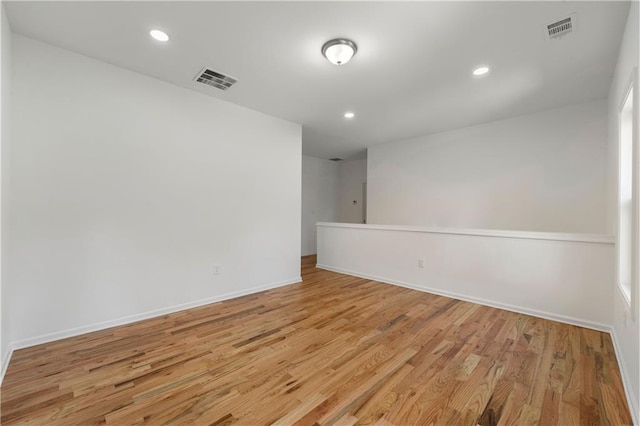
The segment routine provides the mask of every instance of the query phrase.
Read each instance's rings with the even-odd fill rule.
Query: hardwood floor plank
[[[501,416],[498,421],[498,426],[504,426],[520,424],[519,421],[529,391],[529,387],[515,381],[511,381],[514,385],[513,390],[507,399]]]
[[[320,394],[313,394],[312,396],[300,402],[300,403],[295,409],[290,411],[285,415],[276,421],[271,424],[274,426],[286,426],[294,423],[306,415],[310,411],[317,407],[320,404],[326,401],[326,397]],[[347,419],[343,420],[343,424],[347,421],[345,420]]]
[[[358,420],[358,424],[364,425],[373,424],[385,415],[395,403],[399,397],[395,387],[398,383],[413,373],[414,367],[407,362],[394,374],[386,381],[382,385],[379,390],[374,393],[369,399],[363,402],[362,406],[355,411],[354,416]]]
[[[43,425],[105,424],[110,425],[166,424],[185,425],[399,425],[494,425],[539,424],[543,425],[632,424],[610,336],[604,333],[317,269],[314,255],[302,259],[303,282],[126,325],[15,351],[2,386],[0,422],[4,425],[30,424]]]

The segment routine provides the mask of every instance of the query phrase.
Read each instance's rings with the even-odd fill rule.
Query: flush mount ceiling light
[[[481,76],[487,74],[490,70],[490,68],[486,66],[482,66],[475,69],[474,68],[473,75],[476,76]]]
[[[354,118],[355,114],[352,112],[345,112],[344,115],[345,118],[349,119]]]
[[[149,32],[150,36],[156,40],[163,42],[165,42],[169,40],[169,35],[164,32],[160,30],[154,29]]]
[[[353,41],[343,38],[339,38],[328,41],[322,46],[322,54],[332,63],[336,65],[344,65],[354,56],[357,51],[357,46]]]

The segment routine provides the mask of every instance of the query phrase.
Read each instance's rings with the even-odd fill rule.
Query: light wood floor
[[[304,259],[302,283],[15,352],[1,390],[1,424],[87,425],[171,424],[244,425],[278,424],[477,425],[550,425],[631,424],[611,341],[607,334],[366,280],[315,269],[313,257]]]

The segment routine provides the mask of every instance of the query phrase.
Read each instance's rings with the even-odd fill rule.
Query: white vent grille
[[[194,79],[197,82],[205,84],[219,89],[225,91],[237,83],[237,79],[231,77],[210,69],[206,67],[198,73]]]
[[[550,40],[559,39],[577,30],[577,22],[575,13],[574,13],[558,21],[544,26],[544,31],[546,40]]]

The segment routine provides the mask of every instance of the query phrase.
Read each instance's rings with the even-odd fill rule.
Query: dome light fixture
[[[351,119],[355,117],[355,114],[354,113],[349,111],[344,113],[344,117],[348,119]]]
[[[487,74],[490,70],[491,69],[487,66],[481,66],[475,69],[474,68],[473,75],[476,76],[481,76]]]
[[[154,29],[149,32],[149,33],[151,37],[158,41],[162,42],[166,42],[170,39],[169,38],[168,34],[160,30]]]
[[[336,65],[344,65],[357,53],[357,45],[351,40],[343,38],[336,38],[338,39],[333,39],[325,43],[322,48],[322,54],[332,63]]]

